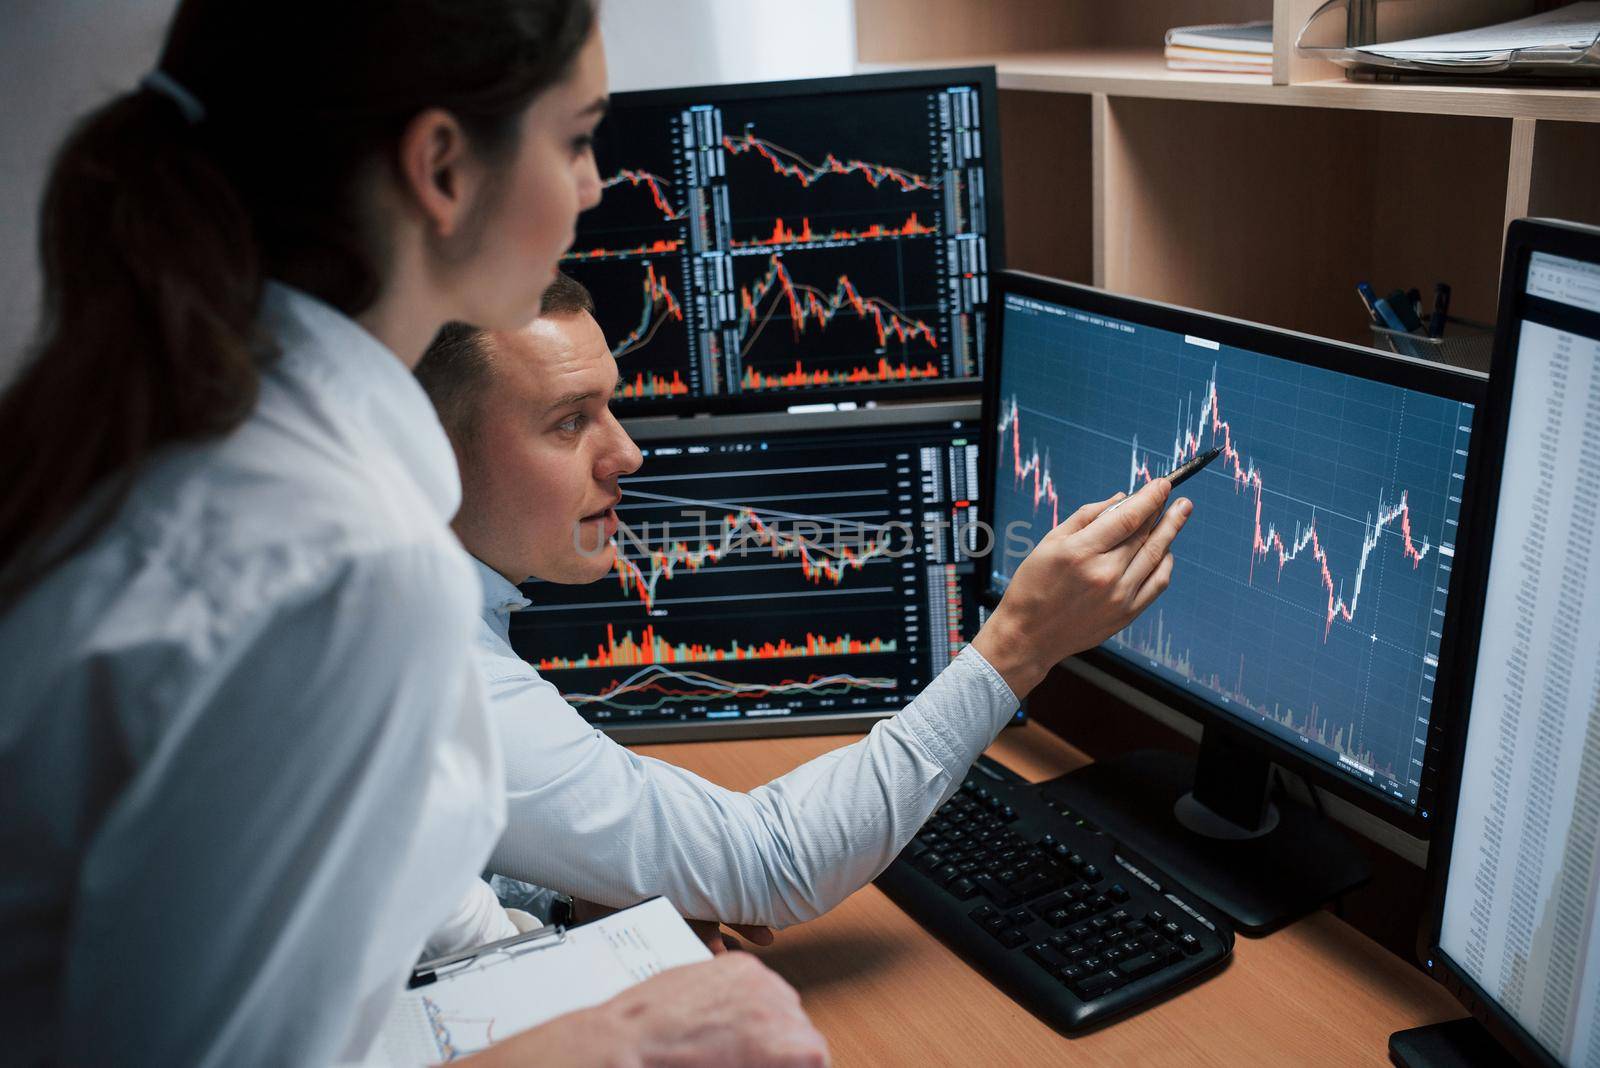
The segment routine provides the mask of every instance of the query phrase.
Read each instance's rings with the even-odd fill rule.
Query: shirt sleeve
[[[72,921],[66,964],[61,1063],[230,1064],[330,1064],[348,1049],[354,1027],[370,1026],[380,995],[395,990],[434,926],[473,881],[500,825],[495,820],[458,828],[459,851],[448,840],[419,877],[425,806],[443,804],[453,789],[461,811],[494,803],[496,792],[471,785],[499,777],[498,750],[452,746],[465,716],[483,719],[482,690],[471,661],[472,606],[456,592],[465,571],[434,550],[387,550],[333,565],[331,574],[275,595],[261,594],[267,610],[168,659],[203,664],[202,678],[215,680],[184,707],[172,709],[161,739],[109,813],[100,835],[121,845],[88,854]]]
[[[591,727],[534,671],[491,681],[490,694],[508,774],[508,825],[491,861],[492,870],[616,907],[661,893],[686,916],[779,927],[820,916],[883,870],[934,810],[957,789],[967,769],[1014,713],[1019,703],[1000,675],[970,646],[906,708],[851,745],[824,755],[749,793],[726,790],[684,769],[633,753]]]
[[[519,929],[512,923],[489,883],[480,879],[475,881],[451,915],[429,935],[424,952],[425,957],[438,957],[516,935]]]

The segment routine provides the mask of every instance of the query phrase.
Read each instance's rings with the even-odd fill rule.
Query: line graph
[[[643,257],[665,255],[680,252],[685,245],[682,238],[660,238],[629,248],[613,248],[599,247],[569,252],[562,257],[562,262],[568,265],[585,261]]]
[[[645,273],[642,281],[643,307],[638,325],[613,346],[612,355],[617,359],[648,345],[669,318],[681,324],[684,320],[683,310],[664,277],[657,273],[653,264],[645,261]]]
[[[1105,648],[1234,716],[1304,745],[1330,763],[1397,798],[1416,796],[1414,747],[1430,712],[1473,412],[1470,405],[1365,377],[1205,342],[1167,331],[1035,302],[1008,306],[995,441],[995,525],[1057,523],[1071,507],[1121,489],[1131,492],[1214,446],[1221,456],[1182,489],[1196,507],[1174,549],[1175,579],[1156,609],[1111,639]],[[995,563],[995,581],[1003,586],[1021,559],[1002,555]]]
[[[625,183],[634,188],[644,187],[648,190],[655,207],[661,214],[664,221],[674,221],[684,218],[686,214],[684,210],[674,206],[670,199],[667,191],[673,184],[670,180],[645,170],[634,170],[625,168],[601,182],[603,191]]]
[[[848,571],[857,571],[891,551],[886,540],[868,540],[859,551],[846,545],[831,553],[801,536],[780,532],[749,507],[724,516],[720,538],[714,542],[702,542],[696,549],[681,540],[666,550],[652,552],[648,559],[649,573],[618,549],[614,567],[623,593],[637,598],[647,610],[653,608],[659,582],[672,579],[680,568],[694,572],[744,551],[751,542],[768,549],[779,560],[796,559],[807,582],[839,585]]]
[[[813,163],[797,153],[758,136],[747,129],[740,135],[724,135],[721,146],[732,155],[739,156],[753,152],[770,164],[773,173],[796,180],[803,188],[808,188],[818,180],[829,175],[859,175],[874,189],[887,181],[903,191],[932,190],[939,188],[939,179],[888,165],[855,159],[841,160],[830,151],[821,162]]]
[[[1037,514],[1043,501],[1049,503],[1052,529],[1060,523],[1060,503],[1049,468],[1048,454],[1041,457],[1036,443],[1030,442],[1029,458],[1023,461],[1021,444],[1022,424],[1017,398],[1013,395],[1000,415],[998,425],[1000,455],[1005,455],[1005,439],[1009,434],[1014,486],[1019,487],[1031,479],[1032,510]]]
[[[919,340],[936,351],[940,345],[930,324],[906,314],[884,299],[862,295],[847,275],[839,274],[831,292],[806,284],[795,282],[781,256],[775,254],[768,260],[766,272],[751,285],[740,288],[739,352],[746,355],[780,309],[785,309],[795,338],[800,339],[811,321],[824,331],[839,314],[847,309],[871,324],[880,348],[892,337],[901,344]]]
[[[626,399],[672,397],[689,395],[690,388],[679,372],[674,371],[670,377],[653,374],[636,373],[633,379],[620,381],[616,395]]]
[[[576,707],[602,703],[634,711],[649,711],[686,701],[762,699],[777,696],[828,696],[854,692],[895,690],[899,687],[897,678],[860,676],[847,673],[811,674],[802,679],[784,679],[767,682],[739,682],[697,671],[676,671],[654,663],[623,679],[613,679],[593,694],[568,690],[563,696]]]

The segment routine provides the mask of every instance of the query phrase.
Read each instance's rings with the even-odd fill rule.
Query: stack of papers
[[[1272,74],[1272,24],[1269,20],[1236,24],[1219,24],[1177,27],[1166,33],[1165,56],[1168,68],[1172,70]]]
[[[1373,57],[1444,66],[1497,65],[1516,53],[1582,53],[1594,47],[1600,37],[1600,2],[1585,0],[1542,14],[1477,29],[1365,46],[1356,50]]]

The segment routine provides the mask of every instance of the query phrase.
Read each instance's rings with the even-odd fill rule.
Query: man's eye
[[[572,145],[572,150],[575,155],[581,155],[590,150],[594,143],[594,139],[592,135],[581,135],[573,140]]]
[[[575,414],[559,424],[557,428],[564,432],[571,433],[575,433],[582,427],[585,417],[581,414]]]

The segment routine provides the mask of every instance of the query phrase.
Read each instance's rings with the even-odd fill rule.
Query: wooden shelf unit
[[[1493,320],[1504,229],[1510,218],[1536,213],[1600,224],[1600,89],[1435,82],[1348,82],[1337,67],[1293,55],[1294,37],[1320,0],[1162,0],[1116,5],[1086,0],[857,0],[857,53],[861,69],[993,65],[998,69],[1009,266],[1349,341],[1371,341],[1352,287],[1361,279],[1381,288],[1452,283],[1457,315]],[[1172,25],[1274,18],[1274,76],[1168,72],[1161,54],[1162,34]],[[1410,0],[1381,32],[1386,39],[1521,16],[1539,0]]]

